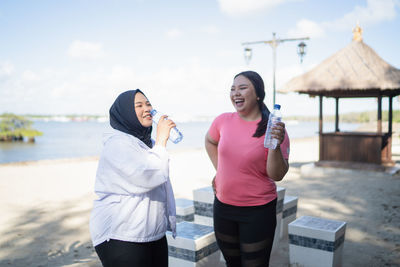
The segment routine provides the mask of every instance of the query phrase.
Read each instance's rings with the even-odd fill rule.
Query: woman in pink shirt
[[[214,228],[217,241],[228,266],[268,266],[273,242],[276,224],[276,207],[277,197],[275,181],[281,181],[288,171],[289,141],[283,121],[273,128],[273,138],[278,139],[278,147],[272,151],[263,147],[266,128],[270,112],[264,103],[265,93],[263,79],[254,71],[245,71],[236,75],[231,88],[230,97],[236,112],[220,114],[213,122],[206,136],[205,145],[209,157],[217,172],[212,184],[216,194],[214,205]]]

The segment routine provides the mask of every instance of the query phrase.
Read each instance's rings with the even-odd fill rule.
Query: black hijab
[[[147,146],[151,148],[152,144],[151,137],[152,127],[144,127],[139,121],[136,114],[134,106],[134,102],[136,93],[142,93],[144,96],[144,93],[138,89],[134,90],[131,90],[121,93],[116,99],[111,107],[109,111],[110,117],[110,123],[111,127],[115,129],[131,135],[139,139],[144,142]]]

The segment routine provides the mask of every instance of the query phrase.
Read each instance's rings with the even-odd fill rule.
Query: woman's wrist
[[[159,145],[165,147],[166,147],[167,139],[164,139],[156,138],[155,145]]]
[[[276,148],[274,149],[269,149],[269,151],[280,151],[280,144],[277,144]]]

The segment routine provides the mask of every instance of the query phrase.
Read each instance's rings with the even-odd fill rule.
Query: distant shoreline
[[[52,164],[76,162],[89,161],[94,161],[99,159],[99,156],[85,156],[81,157],[60,158],[48,159],[42,159],[36,160],[20,161],[8,162],[0,163],[0,167],[11,166],[20,166],[27,165],[44,164],[42,165]],[[200,151],[205,150],[204,148],[183,148],[181,149],[171,150],[168,152],[172,155],[188,153]],[[292,138],[290,143],[295,143],[300,142],[298,143],[311,142],[317,142],[319,136],[314,136],[306,137]]]
[[[34,121],[54,121],[69,122],[67,121],[82,122],[92,121],[105,122],[109,120],[108,115],[104,114],[103,115],[75,114],[68,114],[46,115],[24,114],[18,114]],[[340,122],[347,123],[370,123],[376,121],[377,114],[377,110],[366,110],[368,111],[356,112],[352,112],[341,114],[339,114]],[[202,116],[188,117],[187,116],[180,118],[175,118],[177,122],[205,121],[211,121],[217,116],[215,115],[212,116],[206,115]],[[284,119],[288,121],[301,121],[310,122],[314,121],[318,122],[319,118],[318,116],[301,116],[291,115],[289,116],[284,116]],[[393,121],[400,123],[400,111],[396,110],[393,110]],[[335,115],[324,115],[323,119],[325,123],[326,122],[335,122]],[[387,121],[388,115],[388,111],[383,109],[382,113],[382,117],[383,121]],[[5,114],[0,114],[0,121],[4,115]]]
[[[0,163],[0,167],[5,166],[23,166],[28,165],[41,164],[45,165],[52,164],[77,162],[98,160],[100,156],[85,156],[83,157],[77,157],[65,158],[45,159],[34,160],[22,161],[18,161],[10,162]]]
[[[36,164],[52,164],[72,162],[79,161],[87,161],[98,160],[99,156],[85,156],[79,157],[62,158],[46,159],[32,160],[22,161],[17,161],[0,163],[0,166],[16,166]],[[354,131],[361,132],[377,132],[377,122],[372,122],[370,123],[360,123],[358,128]],[[291,138],[291,143],[316,142],[318,141],[318,132],[314,136]],[[170,150],[170,154],[179,154],[201,150],[204,148],[182,148],[180,149],[176,149]],[[400,123],[393,123],[393,129],[394,137],[400,136]],[[381,124],[384,132],[385,132],[387,128],[387,121]],[[394,138],[392,143],[398,143],[398,138]]]

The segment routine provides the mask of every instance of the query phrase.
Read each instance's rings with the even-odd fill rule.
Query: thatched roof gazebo
[[[386,62],[371,48],[362,41],[361,29],[358,25],[353,31],[353,41],[345,47],[308,72],[292,79],[282,87],[279,91],[284,93],[295,92],[312,96],[319,96],[319,138],[320,142],[319,161],[359,162],[389,165],[393,164],[391,157],[393,97],[400,95],[400,71]],[[366,97],[377,98],[378,108],[377,118],[378,122],[377,131],[372,133],[348,132],[339,132],[339,98],[364,98]],[[322,133],[323,117],[322,113],[323,97],[331,97],[336,99],[336,110],[335,131],[331,133]],[[382,133],[382,97],[388,97],[389,105],[389,124],[387,133]]]

